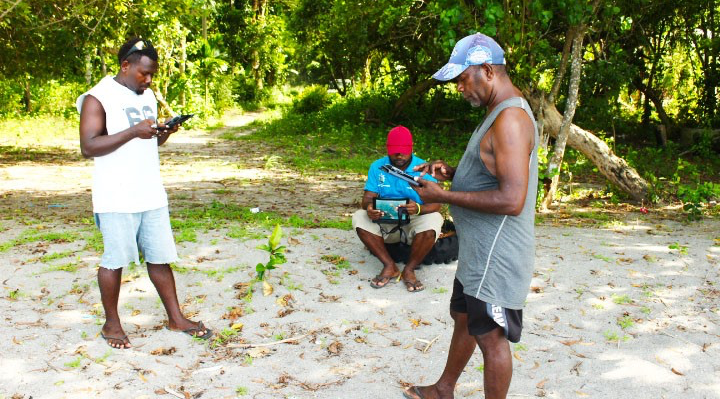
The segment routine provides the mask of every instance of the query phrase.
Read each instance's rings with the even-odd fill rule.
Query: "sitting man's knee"
[[[436,234],[435,230],[427,230],[417,233],[416,232],[416,237],[420,237],[427,238],[425,237],[435,238]]]

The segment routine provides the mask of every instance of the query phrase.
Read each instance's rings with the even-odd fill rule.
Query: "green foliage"
[[[303,91],[298,97],[294,99],[292,103],[291,112],[299,114],[307,114],[320,111],[325,108],[333,102],[333,96],[324,86],[310,86]]]
[[[282,237],[282,230],[279,224],[275,226],[275,227],[271,235],[269,236],[267,244],[260,245],[258,248],[269,253],[269,261],[266,263],[258,263],[256,267],[256,281],[265,281],[265,274],[267,271],[275,269],[277,265],[285,263],[286,259],[284,254],[285,250],[285,246],[280,246],[280,241]]]

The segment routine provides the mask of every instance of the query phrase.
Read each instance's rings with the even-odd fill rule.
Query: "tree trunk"
[[[187,59],[187,42],[186,35],[183,33],[180,44],[179,74],[181,78],[185,78],[186,65]],[[182,108],[185,109],[186,103],[186,87],[181,91],[179,100]]]
[[[422,81],[411,87],[404,92],[398,99],[395,103],[391,119],[395,119],[399,115],[410,100],[414,97],[427,91],[431,88],[440,83],[440,81],[431,78]]]
[[[92,84],[92,54],[93,53],[89,52],[85,55],[85,75],[86,85],[89,86]]]
[[[575,125],[571,125],[567,143],[571,147],[581,152],[598,168],[599,172],[615,185],[638,201],[646,199],[649,191],[648,183],[638,174],[636,170],[628,165],[626,161],[614,154],[607,144],[591,133]],[[562,123],[562,117],[553,104],[544,103],[546,126],[551,136],[556,137]],[[533,95],[526,93],[527,97],[534,109],[538,109],[545,100],[541,95]]]
[[[24,98],[25,110],[28,114],[32,112],[32,103],[30,85],[30,78],[29,76],[25,76],[24,87]]]
[[[254,49],[252,53],[252,72],[255,83],[257,93],[261,92],[264,87],[263,74],[261,70],[260,55],[257,49]],[[265,14],[266,0],[253,0],[253,22],[257,24],[260,29],[264,28],[265,22]]]
[[[107,76],[107,66],[105,60],[105,55],[103,51],[102,46],[98,51],[98,55],[100,59],[101,67],[101,71],[102,75],[100,76],[104,77]]]
[[[569,27],[566,33],[566,38],[562,53],[560,65],[559,64],[554,82],[547,100],[548,103],[554,104],[554,102],[565,74],[566,68],[570,53],[573,38],[575,34],[574,27]],[[549,134],[546,133],[544,129],[544,108],[541,107],[538,112],[537,124],[539,139],[540,137],[540,147],[546,149],[549,141]]]
[[[575,32],[575,36],[572,41],[571,73],[565,110],[560,129],[557,135],[553,154],[548,166],[548,173],[551,178],[551,183],[541,204],[541,210],[547,210],[551,204],[558,185],[561,167],[565,149],[577,104],[577,100],[582,69],[582,59],[584,34],[585,28],[581,26]]]
[[[643,83],[641,78],[637,78],[633,80],[633,85],[648,99],[654,104],[657,113],[660,119],[665,126],[670,130],[674,124],[670,118],[665,111],[663,106],[662,99],[658,93],[651,87]]]

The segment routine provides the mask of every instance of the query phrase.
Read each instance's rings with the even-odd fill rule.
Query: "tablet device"
[[[377,220],[372,221],[376,223],[405,223],[409,222],[409,216],[407,212],[398,212],[398,205],[409,204],[409,199],[405,198],[399,199],[383,199],[376,197],[373,200],[373,208],[384,212],[383,216]]]
[[[165,123],[166,127],[166,129],[171,129],[175,127],[173,126],[183,123],[195,115],[193,114],[185,114],[183,115],[179,115],[174,117],[170,120]]]
[[[386,172],[391,175],[399,178],[407,182],[412,185],[417,186],[423,186],[420,182],[416,180],[418,177],[413,176],[398,168],[390,164],[386,164],[388,165],[381,166],[380,169]]]

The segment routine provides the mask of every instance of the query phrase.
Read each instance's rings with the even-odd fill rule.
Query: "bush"
[[[317,112],[323,110],[333,102],[335,96],[328,92],[325,87],[316,85],[309,87],[302,92],[298,98],[293,101],[291,109],[291,112],[302,114],[308,114]]]

